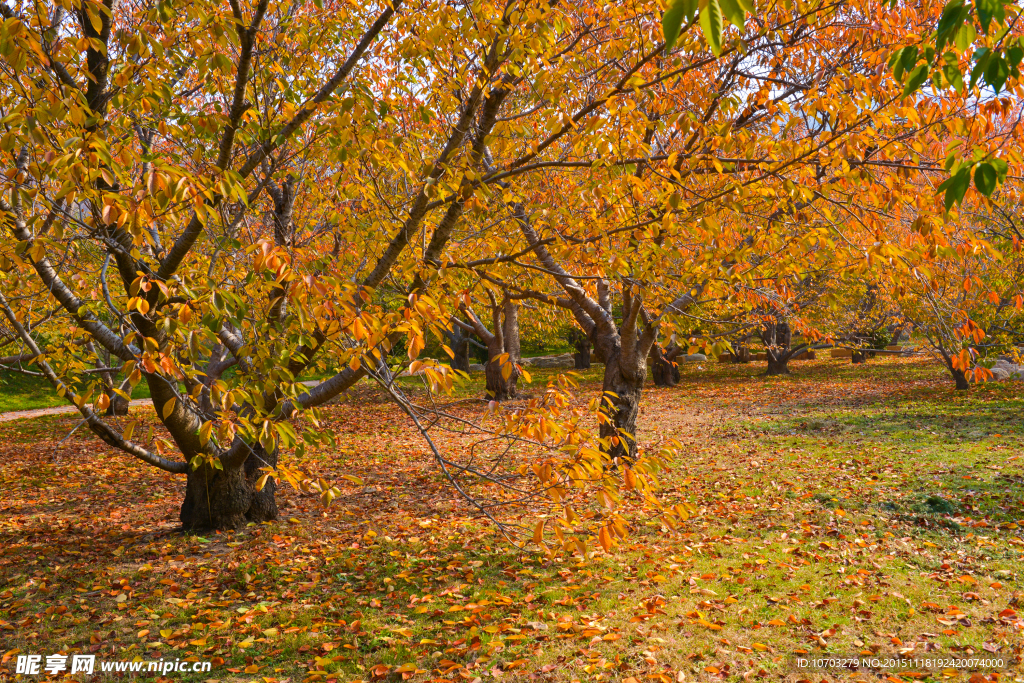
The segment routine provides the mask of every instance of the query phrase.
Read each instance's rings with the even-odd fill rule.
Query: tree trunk
[[[188,472],[185,497],[181,507],[180,518],[183,528],[189,531],[238,529],[250,522],[261,522],[276,519],[277,513],[275,498],[276,483],[270,478],[261,491],[256,491],[256,483],[263,474],[259,468],[277,465],[277,452],[269,453],[257,444],[243,466],[216,469],[206,465]]]
[[[487,340],[488,344],[489,359],[485,366],[485,373],[487,397],[492,400],[503,401],[515,398],[517,394],[517,383],[520,373],[516,366],[520,359],[520,342],[517,311],[518,307],[514,301],[506,299],[502,304],[501,315],[495,314],[495,333]],[[499,363],[498,359],[504,354],[508,354],[505,363]]]
[[[646,374],[646,359],[638,359],[634,373],[623,367],[623,359],[617,350],[605,363],[603,390],[613,407],[611,424],[605,423],[600,424],[600,436],[613,441],[605,451],[612,462],[617,458],[628,463],[635,461],[637,457],[637,446],[635,440],[637,420],[643,385]],[[622,436],[618,432],[627,432],[629,437]]]
[[[666,353],[660,344],[655,344],[652,348],[651,355],[652,365],[651,372],[653,381],[656,386],[664,386],[668,387],[675,386],[679,381],[679,372],[677,364]]]
[[[955,387],[957,391],[966,391],[970,388],[970,384],[964,371],[950,367],[950,371],[955,381]]]
[[[508,353],[511,360],[518,363],[521,357],[520,336],[520,332],[518,322],[518,305],[514,300],[506,299],[503,303],[503,310],[502,333],[504,344],[504,351]]]
[[[110,402],[106,412],[108,416],[121,416],[128,415],[130,403],[129,400],[124,398],[111,390],[108,394]],[[132,388],[128,385],[125,392],[130,395]]]
[[[765,375],[770,376],[785,375],[790,374],[787,363],[790,358],[791,332],[787,322],[782,321],[766,324],[761,333],[762,340],[765,345],[768,365]]]
[[[462,371],[468,373],[470,364],[469,351],[470,344],[468,335],[459,327],[453,325],[452,342],[452,350],[454,354],[450,364],[453,369]]]
[[[851,364],[863,364],[867,362],[868,356],[868,351],[859,350],[858,351],[854,351],[851,357]]]
[[[572,328],[570,336],[570,340],[574,348],[574,369],[581,370],[585,370],[591,368],[591,344],[589,339],[586,334],[576,328]]]
[[[496,343],[492,342],[489,349],[490,358],[483,368],[483,375],[486,382],[487,398],[491,400],[508,400],[515,397],[519,390],[515,383],[519,381],[519,371],[514,365],[519,361],[518,357],[513,358],[511,352],[503,365],[499,359],[506,351]],[[502,372],[505,366],[512,369],[507,378]]]
[[[514,364],[515,360],[509,357],[506,363],[511,367],[511,371],[507,378],[503,374],[503,365],[497,361],[500,353],[495,355],[485,366],[485,373],[487,397],[492,400],[503,401],[515,398],[517,394],[517,382],[520,373]]]
[[[788,363],[789,358],[788,354],[777,354],[770,351],[767,353],[768,359],[768,366],[765,375],[770,376],[786,375],[790,374]]]

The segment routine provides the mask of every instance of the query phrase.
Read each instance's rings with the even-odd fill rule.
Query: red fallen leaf
[[[1013,617],[1017,615],[1014,609],[1008,608],[999,613],[999,617]]]
[[[391,670],[389,666],[380,664],[371,669],[371,674],[374,679],[378,679],[383,678],[389,674]]]

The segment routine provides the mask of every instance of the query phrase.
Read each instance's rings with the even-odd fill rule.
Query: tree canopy
[[[1019,116],[1016,25],[1006,11],[996,17],[1005,56],[980,56],[972,39],[950,39],[950,5],[925,0],[913,5],[829,0],[746,2],[595,4],[536,0],[368,3],[306,1],[9,0],[0,3],[0,165],[2,221],[0,304],[8,324],[4,363],[44,376],[104,442],[187,481],[180,519],[187,529],[231,528],[276,517],[276,481],[316,488],[329,502],[334,488],[302,477],[302,452],[331,440],[317,409],[366,377],[381,383],[417,426],[455,486],[491,514],[460,477],[501,482],[511,508],[540,500],[560,511],[576,540],[557,532],[563,548],[594,535],[607,549],[626,531],[614,508],[622,495],[640,495],[669,520],[689,514],[657,503],[654,474],[678,451],[639,452],[636,432],[649,358],[661,340],[710,349],[745,330],[762,336],[784,368],[794,330],[812,340],[844,338],[867,281],[892,310],[945,341],[936,346],[954,375],[974,371],[981,324],[1010,343],[1020,323],[1020,236],[1015,219]],[[460,377],[444,359],[422,359],[427,344],[446,346],[457,329],[488,348],[489,417],[471,424],[482,442],[504,444],[490,456],[509,476],[444,454],[429,429],[465,420],[449,407],[417,405],[393,380],[401,371],[424,372],[432,391],[443,394]],[[519,325],[582,329],[604,367],[603,395],[585,411],[569,408],[574,382],[566,377],[511,408],[499,406],[519,393]],[[140,381],[146,385],[167,437],[138,434],[125,404]],[[972,60],[1001,65],[998,82],[954,77]],[[937,23],[941,70],[916,45]],[[517,525],[544,546],[544,522]]]

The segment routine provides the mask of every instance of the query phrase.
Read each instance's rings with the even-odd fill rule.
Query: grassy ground
[[[100,660],[196,658],[214,663],[210,674],[174,674],[180,680],[634,681],[749,680],[969,680],[969,666],[889,667],[857,673],[801,669],[797,660],[827,654],[913,659],[1001,658],[1000,680],[1024,680],[1021,659],[1024,605],[1024,387],[994,383],[957,395],[939,367],[902,359],[884,359],[860,367],[826,359],[796,364],[791,377],[763,379],[752,366],[685,365],[679,387],[646,391],[639,441],[675,436],[685,447],[663,484],[663,496],[693,502],[701,512],[675,532],[640,520],[620,551],[555,559],[515,552],[442,486],[418,438],[392,406],[368,389],[329,409],[328,427],[337,435],[338,448],[312,456],[325,475],[355,474],[365,480],[329,509],[289,488],[280,491],[281,520],[234,533],[186,537],[173,530],[183,482],[141,467],[78,433],[57,446],[75,420],[59,416],[0,426],[0,594],[0,678],[20,653],[93,652]],[[599,368],[585,374],[585,390],[599,392]]]
[[[4,370],[0,370],[0,412],[52,407],[67,403],[54,392],[53,388],[44,379]]]
[[[5,412],[64,406],[69,405],[66,399],[60,397],[49,383],[43,378],[4,370],[0,370],[0,413]],[[149,398],[150,394],[147,386],[143,383],[136,387],[132,394],[132,399]]]

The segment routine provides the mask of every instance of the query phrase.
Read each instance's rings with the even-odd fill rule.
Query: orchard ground
[[[1024,385],[988,384],[957,394],[941,367],[922,360],[889,358],[858,366],[835,360],[795,362],[792,377],[763,379],[759,365],[684,364],[679,387],[647,388],[639,426],[642,445],[671,435],[684,446],[661,486],[666,501],[690,500],[701,511],[675,532],[643,518],[616,552],[548,559],[515,551],[444,486],[415,430],[377,390],[364,386],[326,413],[339,447],[309,456],[308,468],[340,485],[345,495],[330,508],[284,485],[279,491],[280,521],[229,533],[185,536],[174,530],[184,482],[113,452],[80,428],[72,415],[0,424],[0,679],[13,675],[17,654],[91,653],[104,660],[193,658],[214,663],[210,674],[174,674],[174,680],[267,681],[509,681],[850,680],[854,674],[799,670],[794,659],[805,654],[1004,658],[1001,680],[1020,680],[1024,629]],[[914,670],[895,679],[963,680],[969,672]],[[593,397],[600,389],[600,366],[584,375],[583,394]],[[538,370],[533,386],[542,386],[553,374]],[[882,680],[877,671],[857,674],[861,680]],[[362,486],[340,479],[344,473],[362,478]]]

